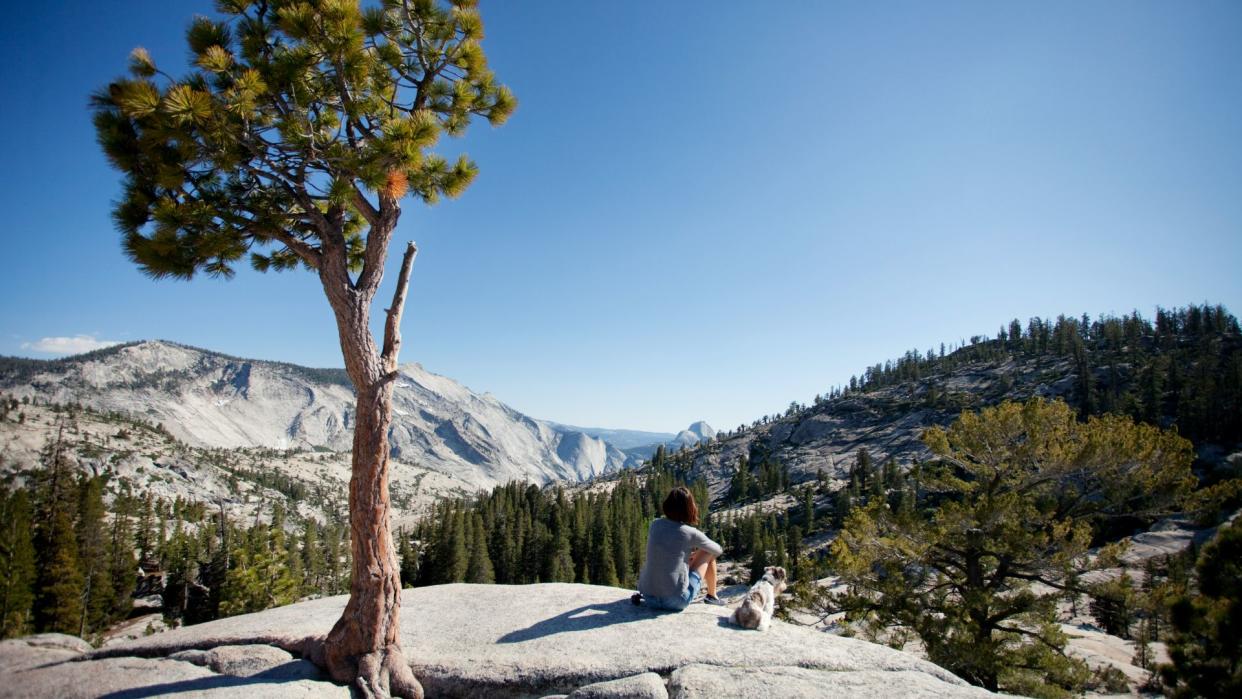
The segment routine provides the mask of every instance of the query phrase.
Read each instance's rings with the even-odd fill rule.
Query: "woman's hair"
[[[668,519],[691,525],[697,525],[699,521],[699,511],[692,494],[685,486],[672,489],[664,501],[661,508],[664,515]]]

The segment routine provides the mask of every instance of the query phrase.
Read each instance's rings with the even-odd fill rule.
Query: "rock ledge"
[[[697,604],[678,614],[660,613],[630,604],[628,590],[575,584],[552,583],[526,586],[450,585],[405,590],[403,598],[402,644],[429,697],[536,697],[580,691],[579,696],[660,696],[663,689],[669,697],[768,696],[817,696],[903,696],[988,697],[936,665],[889,648],[778,622],[766,633],[740,630],[728,624],[730,609]],[[314,669],[291,656],[306,655],[334,623],[346,603],[343,595],[177,629],[82,654],[60,642],[50,649],[17,640],[0,644],[0,665],[12,679],[0,688],[0,697],[147,697],[174,691],[197,697],[272,697],[349,696],[347,688],[314,678]]]

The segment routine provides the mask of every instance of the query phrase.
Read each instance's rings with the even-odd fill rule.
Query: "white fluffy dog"
[[[774,611],[776,598],[786,587],[786,572],[783,567],[768,566],[760,580],[751,587],[741,605],[733,613],[730,619],[734,624],[743,628],[767,631]]]

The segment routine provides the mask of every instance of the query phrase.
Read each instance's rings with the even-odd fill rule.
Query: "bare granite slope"
[[[101,412],[117,412],[160,425],[179,440],[196,447],[350,450],[352,437],[353,390],[342,369],[310,369],[282,363],[242,359],[164,341],[146,341],[54,361],[9,360],[9,371],[0,373],[0,389],[11,395],[61,403],[79,403]],[[480,489],[517,479],[542,484],[557,480],[580,481],[625,467],[634,460],[603,440],[524,415],[488,394],[476,393],[454,380],[428,372],[417,364],[402,365],[394,390],[394,420],[389,439],[396,460],[436,471]]]
[[[728,624],[729,608],[694,605],[681,614],[660,613],[630,604],[627,590],[576,584],[501,586],[455,584],[404,591],[401,640],[429,697],[538,697],[576,692],[578,696],[849,696],[853,697],[908,696],[971,697],[991,696],[929,662],[886,647],[778,622],[766,633],[740,630]],[[66,647],[39,650],[20,640],[0,643],[0,665],[11,679],[0,687],[0,697],[147,697],[174,690],[189,696],[260,696],[344,696],[344,688],[309,677],[306,662],[292,656],[315,657],[315,640],[327,632],[345,604],[345,597],[333,597],[187,627],[82,654]]]

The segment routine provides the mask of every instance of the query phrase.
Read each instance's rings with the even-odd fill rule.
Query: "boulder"
[[[314,665],[306,661],[296,660],[288,651],[268,645],[258,644],[254,645],[231,645],[218,647],[208,651],[204,659],[207,666],[217,673],[241,677],[251,677],[261,675],[265,677],[275,676],[311,679],[318,679],[318,672]]]
[[[586,685],[575,690],[568,695],[568,699],[668,699],[669,696],[663,679],[657,673],[649,672],[629,677]]]

